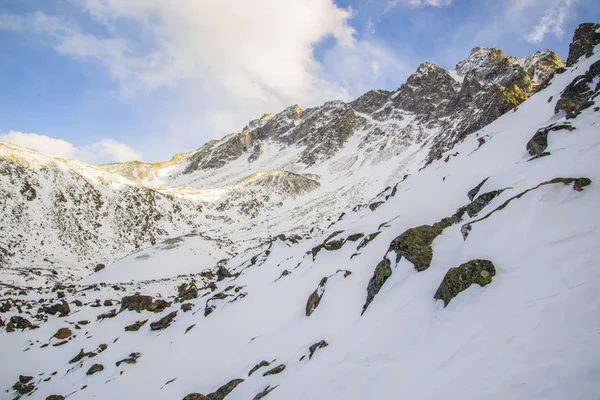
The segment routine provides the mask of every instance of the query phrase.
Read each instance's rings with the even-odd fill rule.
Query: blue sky
[[[208,140],[241,130],[248,121],[266,112],[277,112],[289,105],[313,106],[332,99],[351,100],[371,88],[396,89],[421,62],[430,61],[449,69],[468,55],[472,46],[496,46],[512,56],[523,56],[548,47],[565,59],[574,28],[581,22],[600,21],[600,6],[593,0],[309,0],[182,0],[175,2],[151,0],[0,0],[0,47],[3,51],[0,69],[0,139],[93,163],[137,159],[156,161],[170,158],[174,153],[192,150]]]

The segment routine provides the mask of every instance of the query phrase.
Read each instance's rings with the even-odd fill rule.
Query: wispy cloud
[[[29,148],[48,154],[59,157],[78,160],[93,164],[112,162],[122,162],[136,160],[142,160],[142,155],[125,144],[112,140],[106,139],[86,146],[78,147],[67,141],[33,133],[26,133],[15,131],[11,131],[6,134],[0,134],[0,141],[9,143]]]
[[[540,43],[547,34],[553,34],[560,38],[564,33],[564,29],[567,18],[571,15],[572,8],[577,2],[577,0],[559,0],[554,2],[546,12],[542,18],[529,34],[524,37],[529,43]]]

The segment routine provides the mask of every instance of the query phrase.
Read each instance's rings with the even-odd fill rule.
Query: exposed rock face
[[[44,400],[64,400],[65,398],[64,396],[60,395],[51,395],[45,398],[47,399]]]
[[[17,329],[21,329],[32,328],[33,324],[27,319],[23,317],[19,316],[12,316],[10,320],[10,321],[14,326]]]
[[[167,315],[157,321],[154,322],[150,324],[151,330],[160,330],[165,329],[170,326],[171,323],[176,316],[178,312],[179,311],[173,311]]]
[[[466,207],[466,211],[469,216],[472,217],[476,216],[479,212],[485,208],[490,202],[504,191],[504,190],[496,190],[484,193],[479,196],[473,201],[468,205]]]
[[[324,340],[322,340],[314,344],[309,347],[309,359],[311,359],[315,352],[318,350],[328,346],[329,344]]]
[[[367,289],[367,298],[365,304],[364,304],[362,313],[364,313],[374,298],[378,293],[383,285],[386,281],[392,274],[391,263],[388,258],[384,258],[376,267],[373,275],[368,284]]]
[[[403,257],[404,257],[413,264],[418,271],[424,271],[429,267],[432,257],[432,251],[431,246],[434,240],[441,232],[433,226],[427,225],[423,225],[418,227],[408,229],[401,235],[394,239],[390,245],[390,249],[396,253],[396,263]]]
[[[531,139],[527,142],[526,148],[531,156],[539,156],[545,151],[548,146],[548,136],[549,132],[554,131],[566,130],[571,131],[575,130],[575,128],[569,124],[553,124],[549,126],[538,130]]]
[[[572,41],[569,47],[569,53],[567,61],[567,66],[570,67],[574,65],[582,56],[589,57],[593,54],[594,47],[600,42],[600,24],[594,23],[582,23],[576,30]]]
[[[202,394],[198,393],[190,393],[183,398],[183,400],[208,400],[208,398]]]
[[[217,281],[220,281],[226,278],[227,278],[231,277],[231,273],[223,266],[219,266],[219,267],[217,270]]]
[[[445,308],[453,298],[473,284],[477,284],[483,287],[490,283],[497,272],[494,265],[491,261],[477,259],[465,263],[456,268],[451,268],[447,273],[433,298],[444,301]]]
[[[306,306],[306,316],[310,316],[318,306],[320,302],[325,290],[325,286],[327,282],[327,278],[325,276],[320,282],[317,288],[309,297]]]
[[[482,187],[489,178],[490,177],[486,178],[475,187],[469,191],[467,195],[469,199],[469,200],[473,201],[476,195],[478,194]]]
[[[68,328],[61,328],[54,334],[56,335],[52,336],[60,340],[61,340],[69,338],[72,334],[71,330]]]
[[[222,400],[234,390],[240,383],[244,382],[244,379],[239,378],[233,380],[222,386],[213,393],[210,393],[205,397],[209,400]]]
[[[307,175],[303,175],[277,169],[264,172],[258,172],[251,175],[242,180],[239,184],[246,186],[260,186],[266,188],[270,191],[286,196],[290,196],[294,197],[317,189],[321,186],[318,181]]]
[[[59,303],[54,304],[51,306],[45,306],[43,307],[43,311],[48,314],[54,315],[58,313],[60,317],[65,317],[69,315],[70,313],[70,308],[68,304],[65,300],[61,300],[61,302]]]
[[[271,363],[264,360],[262,361],[256,365],[249,371],[248,376],[250,376],[259,369],[270,365],[270,364]]]
[[[124,328],[125,331],[137,331],[143,326],[146,324],[148,320],[144,320],[142,321],[138,321],[133,324],[129,325]]]
[[[142,295],[134,295],[128,296],[122,298],[120,312],[124,311],[124,310],[140,312],[148,309],[151,304],[153,300],[152,296]]]
[[[98,372],[100,372],[104,370],[104,366],[101,364],[95,364],[91,366],[86,373],[87,376],[92,375]]]
[[[278,374],[284,371],[286,367],[284,364],[281,364],[276,367],[264,373],[263,376],[266,376]]]
[[[138,359],[141,357],[141,354],[137,352],[132,352],[134,353],[130,353],[129,357],[121,360],[115,363],[117,364],[115,364],[118,368],[122,363],[131,364],[136,364]]]
[[[194,282],[190,282],[189,284],[185,283],[181,284],[178,288],[178,296],[175,300],[176,303],[182,302],[194,299],[198,297],[198,290]]]
[[[600,95],[600,60],[591,65],[586,73],[575,78],[565,89],[562,93],[560,98],[555,107],[555,113],[564,111],[568,119],[574,118],[584,110],[590,107],[595,103],[595,99]]]
[[[278,387],[279,385],[272,387],[268,386],[262,391],[257,394],[252,400],[259,400],[263,398],[267,395],[272,391]]]

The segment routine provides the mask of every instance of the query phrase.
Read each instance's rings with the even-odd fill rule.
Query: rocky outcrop
[[[100,372],[104,370],[104,366],[101,364],[95,364],[91,366],[86,373],[87,376],[92,375],[98,372]]]
[[[248,376],[250,376],[259,369],[270,365],[270,362],[264,360],[257,364],[249,371]]]
[[[284,364],[281,364],[264,373],[263,376],[266,376],[278,374],[284,371],[286,367]]]
[[[138,359],[141,357],[141,354],[137,352],[133,352],[131,353],[130,353],[129,357],[126,358],[116,362],[115,364],[117,368],[118,367],[123,363],[130,364],[136,364]]]
[[[555,107],[555,114],[563,110],[566,114],[566,118],[571,119],[576,117],[584,110],[595,104],[595,100],[600,94],[600,61],[597,61],[589,67],[587,71],[573,80],[563,91]]]
[[[138,321],[132,324],[125,327],[124,330],[127,331],[137,331],[143,326],[147,323],[148,320],[144,320],[142,321]]]
[[[365,303],[363,306],[362,315],[364,313],[374,298],[379,292],[381,288],[390,276],[392,275],[391,264],[390,260],[386,256],[376,267],[374,273],[368,284],[367,289],[367,298]]]
[[[352,273],[349,271],[338,270],[335,274],[322,278],[318,286],[313,293],[309,296],[305,309],[305,313],[307,317],[312,315],[312,314],[319,305],[324,294],[327,283],[330,278],[339,273],[342,273],[344,278],[348,277]]]
[[[133,295],[124,297],[121,302],[121,307],[119,313],[126,310],[140,312],[146,310],[159,313],[163,311],[172,304],[162,299],[158,299],[154,301],[152,296],[144,295]]]
[[[471,217],[475,216],[482,210],[495,198],[502,193],[505,189],[496,190],[484,193],[479,196],[473,201],[468,205],[466,206],[466,210],[467,214]]]
[[[72,333],[72,331],[68,328],[61,328],[52,336],[55,338],[60,339],[58,340],[63,340],[68,338],[71,337]]]
[[[328,346],[329,344],[324,340],[322,340],[314,344],[309,347],[309,359],[311,359],[315,352],[318,350]]]
[[[472,285],[477,284],[483,287],[491,283],[493,277],[497,273],[494,265],[491,261],[487,260],[476,259],[462,264],[458,267],[450,269],[445,276],[434,296],[435,299],[444,301],[444,308],[448,305],[452,299]]]
[[[213,393],[210,393],[205,397],[209,400],[222,400],[228,395],[240,384],[245,380],[238,377],[238,379],[234,379],[230,381],[226,384],[222,386]]]
[[[277,385],[273,387],[268,386],[262,391],[255,395],[252,400],[259,400],[263,398],[269,394],[271,392],[276,389],[279,385]]]
[[[531,156],[539,156],[547,149],[548,145],[548,136],[549,132],[554,131],[566,130],[571,131],[576,130],[569,122],[564,124],[553,124],[547,127],[539,129],[534,135],[528,142],[526,146],[527,150]]]
[[[594,23],[582,23],[576,30],[569,48],[569,54],[567,60],[567,66],[570,67],[574,65],[583,56],[588,57],[592,56],[595,46],[600,43],[600,24]]]
[[[151,323],[150,326],[151,330],[161,330],[165,329],[170,326],[173,320],[176,316],[178,312],[179,311],[173,311],[167,315],[156,321]]]

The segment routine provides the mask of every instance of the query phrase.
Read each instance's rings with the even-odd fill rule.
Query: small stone
[[[309,349],[310,354],[309,355],[309,359],[311,359],[313,355],[317,350],[328,346],[329,345],[326,341],[322,340],[310,346]]]
[[[183,312],[187,312],[192,310],[193,304],[191,303],[185,303],[181,305],[181,309]]]
[[[151,330],[160,330],[165,329],[170,326],[171,323],[177,314],[178,311],[173,311],[161,319],[150,324]]]
[[[125,331],[138,331],[142,326],[146,324],[148,320],[144,320],[142,321],[138,321],[133,324],[129,325],[124,328]]]

